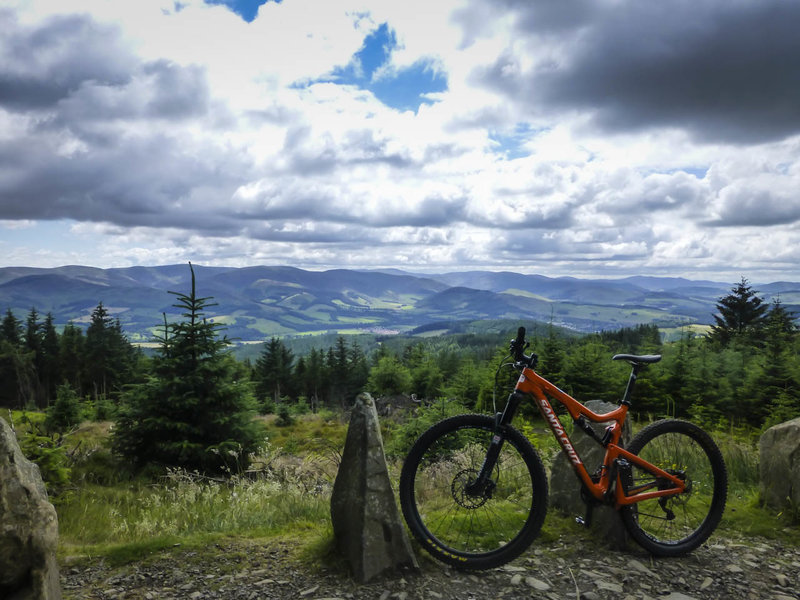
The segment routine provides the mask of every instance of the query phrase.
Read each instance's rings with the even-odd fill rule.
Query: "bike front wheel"
[[[710,436],[699,427],[689,422],[671,419],[653,423],[638,433],[631,442],[627,450],[684,481],[686,490],[680,494],[646,500],[620,508],[622,519],[633,540],[655,556],[680,556],[698,547],[710,536],[719,523],[725,507],[727,492],[727,472],[721,452]],[[638,490],[647,491],[668,489],[672,484],[643,468],[632,463],[627,485],[632,492]]]
[[[483,415],[461,415],[441,421],[420,436],[409,452],[401,473],[399,492],[402,511],[411,532],[427,551],[440,560],[461,569],[488,569],[509,562],[524,552],[539,532],[545,517],[547,506],[547,477],[540,458],[523,435],[511,427],[507,427],[502,435],[502,448],[486,486],[477,491],[474,485],[496,432],[494,418]]]

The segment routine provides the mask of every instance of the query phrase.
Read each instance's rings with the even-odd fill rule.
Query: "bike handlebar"
[[[524,350],[527,349],[530,344],[525,340],[526,328],[521,326],[518,330],[516,338],[510,341],[510,352],[516,365],[523,366],[535,367],[538,357],[534,352],[529,356],[524,355]]]

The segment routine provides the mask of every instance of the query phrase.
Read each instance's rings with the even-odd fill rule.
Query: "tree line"
[[[458,403],[466,410],[493,410],[494,399],[502,403],[517,378],[512,369],[496,370],[503,361],[513,329],[492,334],[386,339],[367,354],[356,342],[339,337],[333,345],[298,356],[277,336],[267,340],[254,363],[235,361],[220,327],[204,316],[211,299],[196,296],[194,276],[190,293],[176,293],[182,320],[161,324],[156,354],[149,358],[128,342],[118,321],[99,303],[85,331],[71,323],[58,333],[49,314],[42,320],[33,308],[23,323],[8,310],[0,331],[0,406],[47,409],[52,426],[64,428],[85,417],[116,420],[115,450],[134,464],[157,462],[214,471],[226,468],[232,457],[238,460],[258,444],[258,432],[251,426],[253,414],[347,408],[359,391],[366,389],[377,395],[415,395],[421,403],[445,400]],[[615,352],[662,353],[665,359],[645,370],[639,377],[632,410],[640,415],[688,417],[712,426],[739,424],[758,427],[800,416],[800,369],[798,332],[794,314],[778,302],[765,303],[744,279],[717,303],[717,313],[708,335],[698,336],[687,330],[678,342],[663,343],[657,325],[646,325],[579,336],[551,325],[538,325],[532,348],[540,356],[538,372],[578,399],[619,400],[627,378],[627,364],[609,360]]]
[[[144,354],[129,342],[118,319],[114,319],[101,301],[92,312],[86,330],[72,322],[68,323],[60,333],[56,330],[51,313],[42,318],[35,307],[29,311],[25,320],[21,322],[9,308],[0,324],[0,406],[11,408],[30,408],[44,410],[52,404],[60,387],[65,384],[78,396],[87,398],[99,405],[117,401],[124,386],[137,381],[146,369]]]

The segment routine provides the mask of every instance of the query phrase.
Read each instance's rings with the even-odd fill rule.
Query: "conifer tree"
[[[84,366],[84,349],[85,339],[82,330],[71,321],[66,324],[59,340],[59,371],[63,380],[69,383],[79,396],[82,395],[82,386]]]
[[[171,292],[177,296],[176,307],[182,310],[182,320],[175,323],[165,323],[158,353],[153,360],[153,373],[146,382],[131,387],[124,396],[118,417],[114,443],[114,450],[137,466],[153,463],[206,472],[224,473],[247,467],[250,452],[255,450],[259,441],[258,429],[253,420],[254,397],[236,362],[226,350],[230,343],[228,339],[218,335],[219,325],[207,320],[204,311],[214,304],[196,294],[195,274],[192,268],[191,294]]]
[[[6,341],[15,346],[20,346],[22,339],[22,325],[10,309],[8,309],[0,327],[0,342]]]
[[[21,376],[20,369],[23,365],[23,359],[24,353],[21,347],[23,330],[22,325],[9,308],[0,325],[0,406],[13,407],[22,407],[21,382]]]
[[[725,346],[732,342],[753,343],[757,341],[757,335],[764,328],[766,314],[769,307],[757,294],[752,288],[746,278],[742,277],[741,282],[732,288],[731,293],[721,298],[716,305],[719,314],[712,315],[716,323],[711,328],[710,339],[720,345]]]
[[[91,391],[97,402],[102,397],[107,399],[118,396],[122,386],[132,380],[136,356],[136,351],[127,339],[118,319],[113,319],[101,301],[91,314],[91,321],[87,329],[84,344],[85,352],[84,373],[87,378],[87,391]]]
[[[39,377],[49,404],[56,398],[56,391],[61,379],[59,355],[60,353],[60,344],[52,313],[48,313],[42,326],[41,339],[41,358],[39,362]]]
[[[381,395],[394,395],[408,393],[412,385],[412,379],[409,370],[395,357],[390,355],[380,358],[377,365],[372,368],[369,377],[369,387],[374,394]]]
[[[58,387],[55,400],[48,409],[45,424],[46,428],[51,431],[63,432],[80,423],[81,419],[81,409],[80,400],[67,382]]]
[[[325,364],[325,357],[323,351],[312,348],[303,361],[303,369],[299,369],[300,363],[295,371],[298,388],[301,394],[307,397],[313,411],[316,412],[320,402],[324,401],[323,395],[323,391],[327,389],[327,378]]]
[[[259,398],[278,404],[283,396],[291,395],[292,369],[294,362],[294,354],[279,338],[273,337],[265,344],[264,349],[257,359],[254,374]]]

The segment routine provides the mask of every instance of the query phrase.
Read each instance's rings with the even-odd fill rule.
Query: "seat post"
[[[632,370],[628,380],[621,404],[628,406],[632,405],[631,404],[630,399],[631,399],[632,393],[638,374],[638,372],[642,365],[635,362],[631,362]]]

